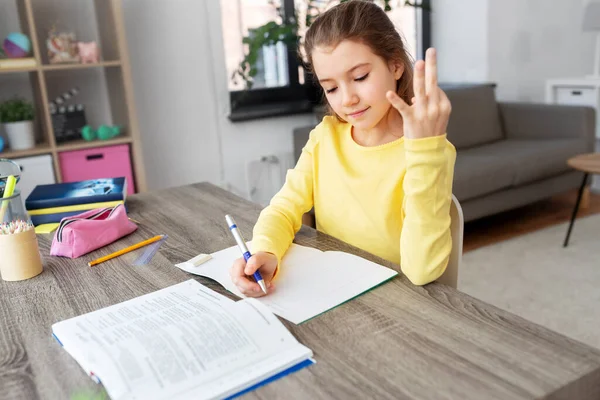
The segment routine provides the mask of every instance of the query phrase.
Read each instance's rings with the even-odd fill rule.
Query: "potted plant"
[[[34,108],[32,103],[22,98],[16,97],[0,104],[0,121],[3,125],[7,135],[8,143],[9,147],[14,150],[23,150],[35,147],[35,138],[33,121],[34,119]]]

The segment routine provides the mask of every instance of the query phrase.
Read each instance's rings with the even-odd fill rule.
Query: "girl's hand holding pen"
[[[265,295],[258,284],[252,277],[258,269],[265,283],[267,289],[267,293],[271,293],[275,288],[271,281],[277,268],[277,259],[274,254],[265,252],[257,252],[249,258],[248,262],[242,257],[235,260],[230,270],[230,274],[232,281],[245,296],[252,297],[260,297]]]

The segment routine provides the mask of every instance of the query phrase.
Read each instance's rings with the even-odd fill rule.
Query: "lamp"
[[[583,32],[596,32],[596,42],[594,64],[594,73],[587,78],[600,78],[600,2],[596,1],[593,1],[586,4],[584,8],[584,13],[582,27]]]

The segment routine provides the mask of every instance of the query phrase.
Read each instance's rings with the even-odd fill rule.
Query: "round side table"
[[[579,189],[578,195],[571,219],[566,237],[564,242],[563,247],[567,247],[572,229],[575,221],[580,204],[583,192],[587,183],[590,174],[600,174],[600,153],[589,153],[576,156],[568,160],[567,162],[569,166],[577,170],[584,172],[584,177],[581,185]]]

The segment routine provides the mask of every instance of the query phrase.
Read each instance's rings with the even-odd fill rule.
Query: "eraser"
[[[212,259],[212,256],[209,254],[201,254],[197,256],[188,261],[190,263],[194,266],[196,267],[202,264],[211,259]]]

